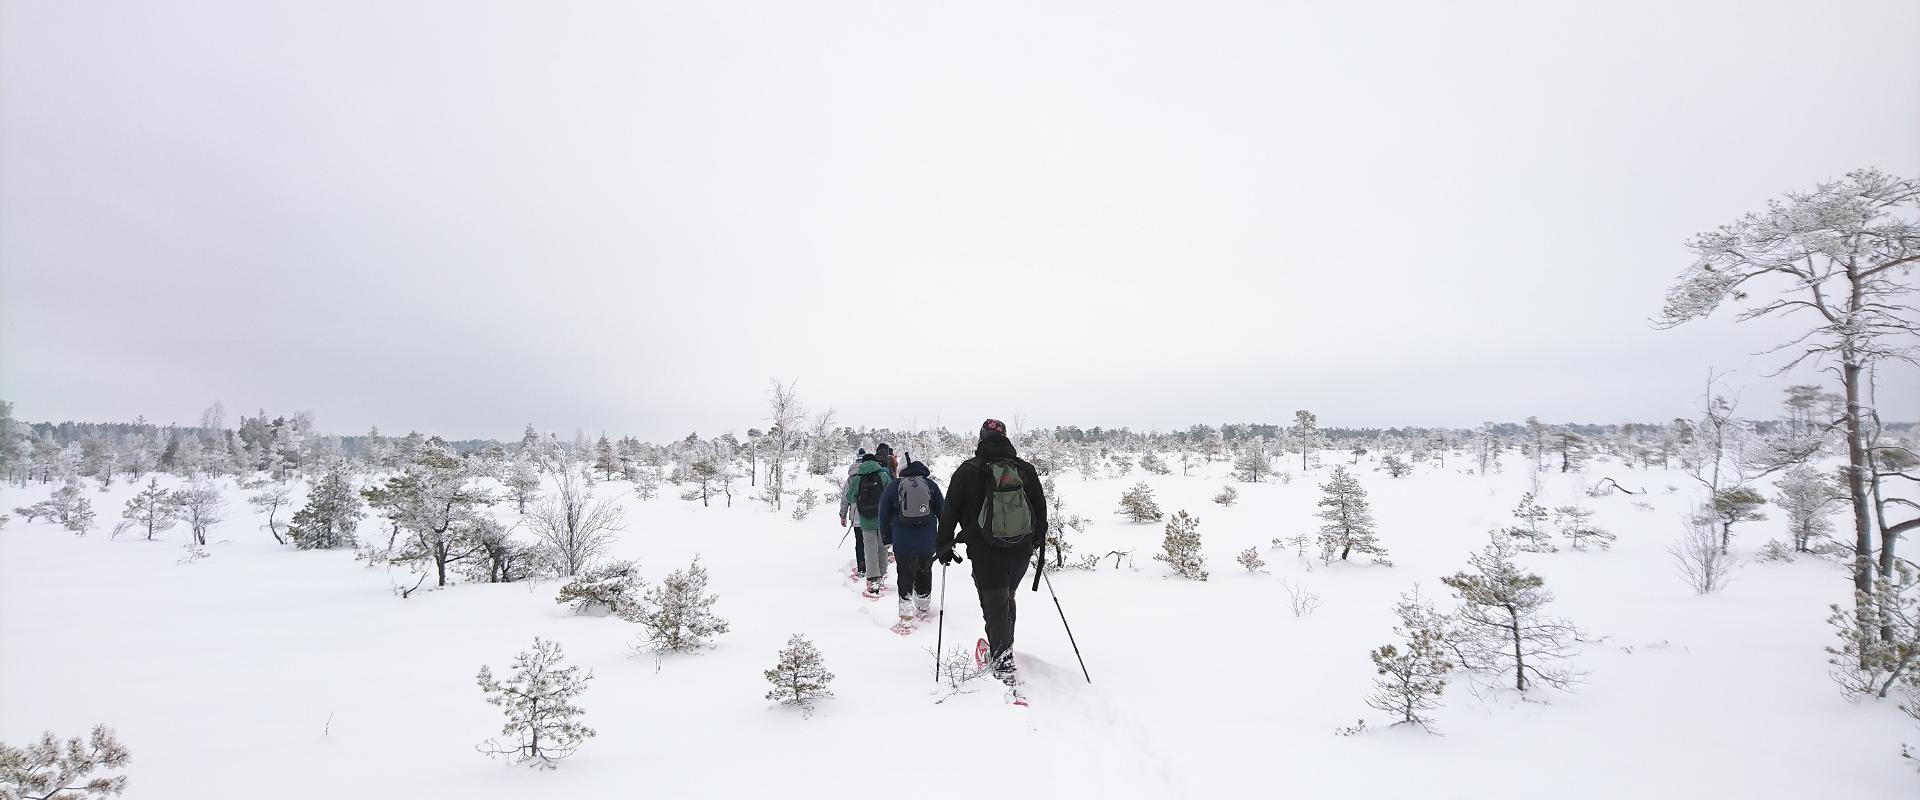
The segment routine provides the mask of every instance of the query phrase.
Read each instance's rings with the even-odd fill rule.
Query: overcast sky
[[[0,392],[25,419],[192,419],[214,398],[233,411],[314,409],[322,429],[516,437],[523,424],[660,438],[762,425],[767,379],[797,380],[802,399],[853,424],[973,427],[985,415],[1041,424],[1171,427],[1244,420],[1282,421],[1309,407],[1328,425],[1464,425],[1536,415],[1555,422],[1670,418],[1696,407],[1706,369],[1732,370],[1751,414],[1772,415],[1778,392],[1759,353],[1789,329],[1716,319],[1661,333],[1648,326],[1693,234],[1859,166],[1920,174],[1920,2],[1304,3],[347,2],[3,0],[0,37]],[[1896,418],[1920,418],[1920,377],[1883,374],[1883,403]]]

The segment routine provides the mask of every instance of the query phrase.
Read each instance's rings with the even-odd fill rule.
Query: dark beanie
[[[1007,434],[1004,423],[996,419],[989,418],[983,422],[980,431],[980,438],[984,440],[991,435],[1006,436]]]

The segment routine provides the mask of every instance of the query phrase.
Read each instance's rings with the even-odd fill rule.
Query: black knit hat
[[[980,431],[980,439],[984,439],[991,435],[1007,436],[1006,428],[1004,423],[996,419],[989,418],[983,422]]]

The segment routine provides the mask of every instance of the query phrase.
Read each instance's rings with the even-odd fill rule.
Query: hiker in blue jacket
[[[898,570],[898,610],[900,621],[895,627],[896,632],[910,632],[913,618],[926,619],[930,613],[932,586],[932,571],[937,533],[943,507],[943,495],[923,463],[914,460],[902,469],[898,478],[885,486],[879,504],[879,528],[882,540],[891,542]]]

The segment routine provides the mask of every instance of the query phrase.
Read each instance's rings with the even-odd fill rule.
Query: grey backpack
[[[930,485],[925,477],[912,476],[900,479],[896,495],[896,507],[902,523],[912,525],[922,524],[932,518]]]

